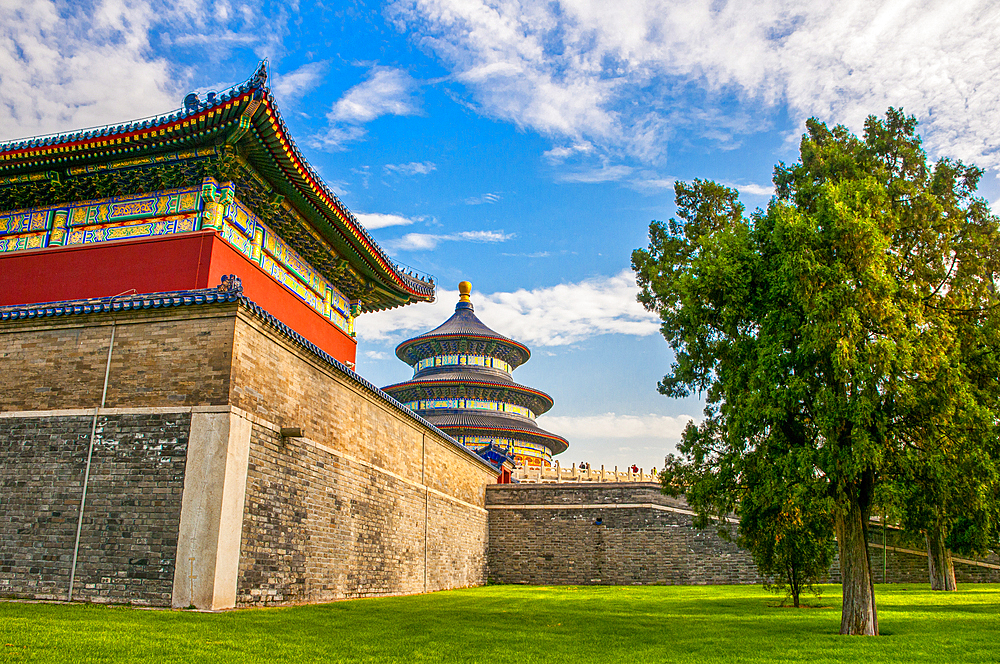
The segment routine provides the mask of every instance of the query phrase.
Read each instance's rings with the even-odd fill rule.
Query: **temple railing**
[[[575,463],[569,468],[562,468],[557,460],[552,467],[544,468],[531,467],[527,468],[518,468],[513,471],[511,477],[519,483],[566,483],[589,482],[658,482],[656,468],[651,468],[648,472],[641,468],[635,473],[629,468],[621,472],[616,465],[613,470],[606,469],[603,465],[598,470],[592,467],[578,468]]]

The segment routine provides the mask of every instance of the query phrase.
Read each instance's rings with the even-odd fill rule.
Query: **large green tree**
[[[843,583],[842,634],[879,633],[866,528],[880,485],[903,486],[907,477],[923,476],[943,492],[958,463],[965,497],[976,496],[977,506],[967,511],[982,532],[991,533],[997,482],[995,381],[984,380],[1000,350],[996,288],[1000,267],[1000,229],[986,202],[976,194],[981,170],[946,158],[929,165],[916,130],[916,120],[892,108],[883,119],[868,117],[862,139],[840,126],[831,129],[816,120],[808,121],[797,164],[775,166],[775,195],[765,210],[746,216],[734,190],[703,180],[676,184],[677,220],[651,223],[649,248],[632,253],[643,305],[662,316],[662,332],[675,352],[675,363],[658,388],[667,396],[682,397],[696,390],[706,397],[705,423],[680,451],[694,481],[686,490],[704,516],[733,512],[752,462],[784,478],[809,478],[810,486],[830,499]],[[945,507],[946,522],[956,511]]]

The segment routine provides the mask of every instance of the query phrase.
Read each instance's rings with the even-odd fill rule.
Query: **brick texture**
[[[191,418],[187,414],[99,416],[98,420],[73,593],[76,599],[170,606],[187,441]],[[3,511],[0,520],[0,595],[64,600],[67,596],[83,481],[92,422],[92,417],[5,418],[0,418],[0,486]]]
[[[233,404],[256,418],[252,434],[238,586],[239,602],[244,605],[298,603],[359,596],[409,593],[485,583],[486,545],[485,485],[495,480],[494,470],[470,453],[381,399],[234,304],[118,313],[106,407],[168,409]],[[166,605],[170,604],[190,414],[101,416],[74,594],[76,598]],[[53,416],[0,419],[0,476],[9,498],[0,498],[0,593],[25,597],[65,598],[91,418]],[[111,329],[109,316],[102,314],[0,324],[0,353],[6,379],[0,394],[0,412],[91,408],[100,402]],[[283,425],[305,428],[305,439],[284,439],[275,431]]]
[[[558,485],[498,485],[487,488],[490,539],[488,557],[489,579],[502,583],[602,585],[677,584],[723,584],[758,583],[762,581],[748,553],[719,537],[714,529],[694,530],[685,503],[662,495],[657,484],[566,484]]]
[[[222,405],[228,402],[236,303],[228,306],[187,307],[182,310],[149,310],[127,311],[116,314],[115,345],[110,369],[106,407],[117,407]],[[0,322],[0,360],[3,364],[3,387],[0,391],[0,411],[18,411],[89,408],[100,404],[111,332],[110,316],[103,314],[47,319],[43,325],[35,321]]]
[[[485,499],[485,485],[495,481],[495,472],[465,448],[449,442],[431,429],[418,423],[351,382],[340,373],[268,331],[257,319],[241,315],[235,328],[231,404],[281,426],[302,427],[308,438],[362,461],[469,503],[482,506]]]
[[[412,593],[485,583],[487,532],[484,487],[495,480],[495,472],[461,448],[353,384],[327,366],[313,360],[292,345],[261,330],[255,319],[240,319],[237,324],[232,387],[234,404],[276,426],[255,425],[252,432],[237,601],[240,606],[327,601],[339,598]],[[284,425],[304,428],[305,439],[284,439],[273,429]]]
[[[763,582],[748,553],[718,536],[714,528],[696,529],[685,502],[662,495],[657,484],[582,484],[497,485],[487,488],[489,523],[488,575],[499,583],[548,584],[731,584]],[[869,532],[871,562],[876,582],[901,583],[928,583],[928,571],[923,538],[891,528],[886,530],[886,548],[883,560],[882,529],[874,525]],[[994,554],[976,564],[955,562],[957,582],[1000,582],[1000,559]],[[836,555],[826,582],[840,583],[839,560]],[[672,508],[670,512],[653,506]]]

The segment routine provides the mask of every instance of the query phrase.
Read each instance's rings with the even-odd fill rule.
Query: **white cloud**
[[[601,334],[623,334],[637,336],[647,336],[659,332],[659,322],[657,317],[644,309],[635,299],[638,291],[632,271],[624,270],[617,275],[531,290],[522,289],[512,292],[500,292],[487,295],[475,292],[472,297],[477,316],[487,325],[501,333],[533,347],[560,346],[576,343]],[[430,304],[417,304],[392,310],[361,316],[357,323],[358,335],[366,341],[400,340],[406,336],[432,329],[448,318],[458,298],[458,291],[438,290],[436,303]]]
[[[395,226],[408,225],[412,224],[416,220],[394,214],[372,213],[355,213],[355,215],[366,229],[371,230],[387,227]]]
[[[21,2],[0,2],[0,140],[5,140],[131,120],[167,111],[179,107],[183,95],[165,59],[148,57],[149,44],[148,34],[155,20],[153,9],[145,3],[121,3],[108,0],[89,6],[61,5],[45,0],[28,0]]]
[[[593,470],[599,470],[601,465],[612,471],[616,465],[622,470],[635,463],[648,472],[652,468],[662,469],[665,454],[675,451],[687,422],[701,420],[687,415],[670,416],[656,414],[632,415],[609,413],[573,416],[545,415],[538,417],[538,424],[544,429],[565,437],[571,443],[568,451],[557,457],[563,469],[584,461],[590,463]]]
[[[594,169],[575,171],[563,172],[557,175],[556,180],[560,182],[569,183],[596,183],[612,181],[618,181],[632,173],[633,168],[623,165],[616,165],[610,166],[605,163],[602,167]]]
[[[436,165],[432,162],[412,162],[404,164],[386,164],[383,169],[388,173],[394,173],[406,176],[421,175],[425,175],[430,173],[436,169]]]
[[[327,118],[333,121],[355,123],[365,123],[384,115],[412,115],[418,112],[419,108],[413,95],[417,82],[402,70],[378,67],[371,71],[367,80],[351,88],[334,105]]]
[[[502,253],[503,256],[513,257],[534,258],[544,258],[548,257],[552,255],[549,251],[540,251],[539,252],[523,253]]]
[[[329,64],[325,62],[314,62],[305,64],[290,72],[282,74],[276,74],[271,84],[271,88],[279,102],[289,103],[297,96],[317,86],[322,81]]]
[[[470,205],[491,204],[500,201],[502,197],[499,193],[486,193],[482,195],[470,197],[465,200],[465,204]]]
[[[543,157],[547,159],[550,163],[557,164],[561,163],[569,158],[592,153],[595,147],[590,143],[585,141],[569,146],[557,146],[543,153]]]
[[[538,419],[539,426],[569,439],[599,439],[603,440],[640,439],[678,442],[687,424],[696,418],[685,415],[675,417],[655,414],[641,415],[621,415],[610,412],[596,415],[574,416],[542,415]]]
[[[385,360],[390,359],[390,355],[385,352],[368,350],[363,353],[367,357],[374,360]]]
[[[466,231],[450,234],[435,234],[409,233],[400,238],[382,243],[390,250],[419,251],[435,249],[442,241],[462,241],[484,243],[493,243],[504,242],[513,238],[515,234],[508,234],[500,230],[486,230],[484,231]]]
[[[0,0],[0,141],[116,123],[167,113],[180,107],[192,76],[192,70],[177,66],[155,52],[169,52],[170,58],[195,49],[201,61],[223,60],[232,49],[251,45],[258,56],[279,55],[288,17],[285,8],[271,13],[267,22],[260,22],[261,0],[243,0],[236,11],[226,2],[147,0],[77,0],[73,2],[46,0]]]
[[[673,189],[676,179],[671,177],[660,177],[656,175],[647,174],[643,174],[638,177],[630,180],[626,183],[629,188],[646,193],[659,193],[666,189]]]
[[[842,123],[858,131],[868,113],[882,114],[892,104],[918,116],[930,153],[974,161],[988,168],[1000,168],[1000,8],[995,3],[936,0],[851,0],[834,4],[824,0],[763,0],[710,3],[703,0],[628,0],[611,4],[579,0],[395,0],[389,13],[420,45],[437,53],[485,113],[572,143],[587,142],[644,160],[662,159],[668,137],[680,131],[716,138],[721,146],[734,146],[733,136],[767,129],[772,114],[785,103],[797,121],[813,115],[827,122]],[[568,148],[556,148],[547,156],[554,161],[568,156]]]
[[[419,103],[415,95],[419,84],[406,71],[385,67],[375,67],[369,72],[367,80],[349,89],[333,106],[326,118],[332,123],[325,133],[317,137],[314,143],[317,147],[338,148],[345,143],[360,140],[366,132],[362,125],[384,115],[410,116],[420,113]]]
[[[745,184],[743,185],[730,185],[738,190],[742,194],[746,194],[756,196],[771,197],[774,193],[774,189],[772,185]]]

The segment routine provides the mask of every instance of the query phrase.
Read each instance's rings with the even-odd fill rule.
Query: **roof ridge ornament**
[[[251,82],[255,87],[265,87],[267,82],[268,74],[268,61],[266,57],[261,62]]]
[[[234,274],[230,274],[228,275],[223,275],[217,290],[220,294],[241,296],[243,293],[243,286],[240,277]]]
[[[459,300],[456,306],[456,312],[465,309],[472,311],[474,310],[470,297],[472,289],[472,284],[468,281],[461,281],[458,286],[460,295]]]

